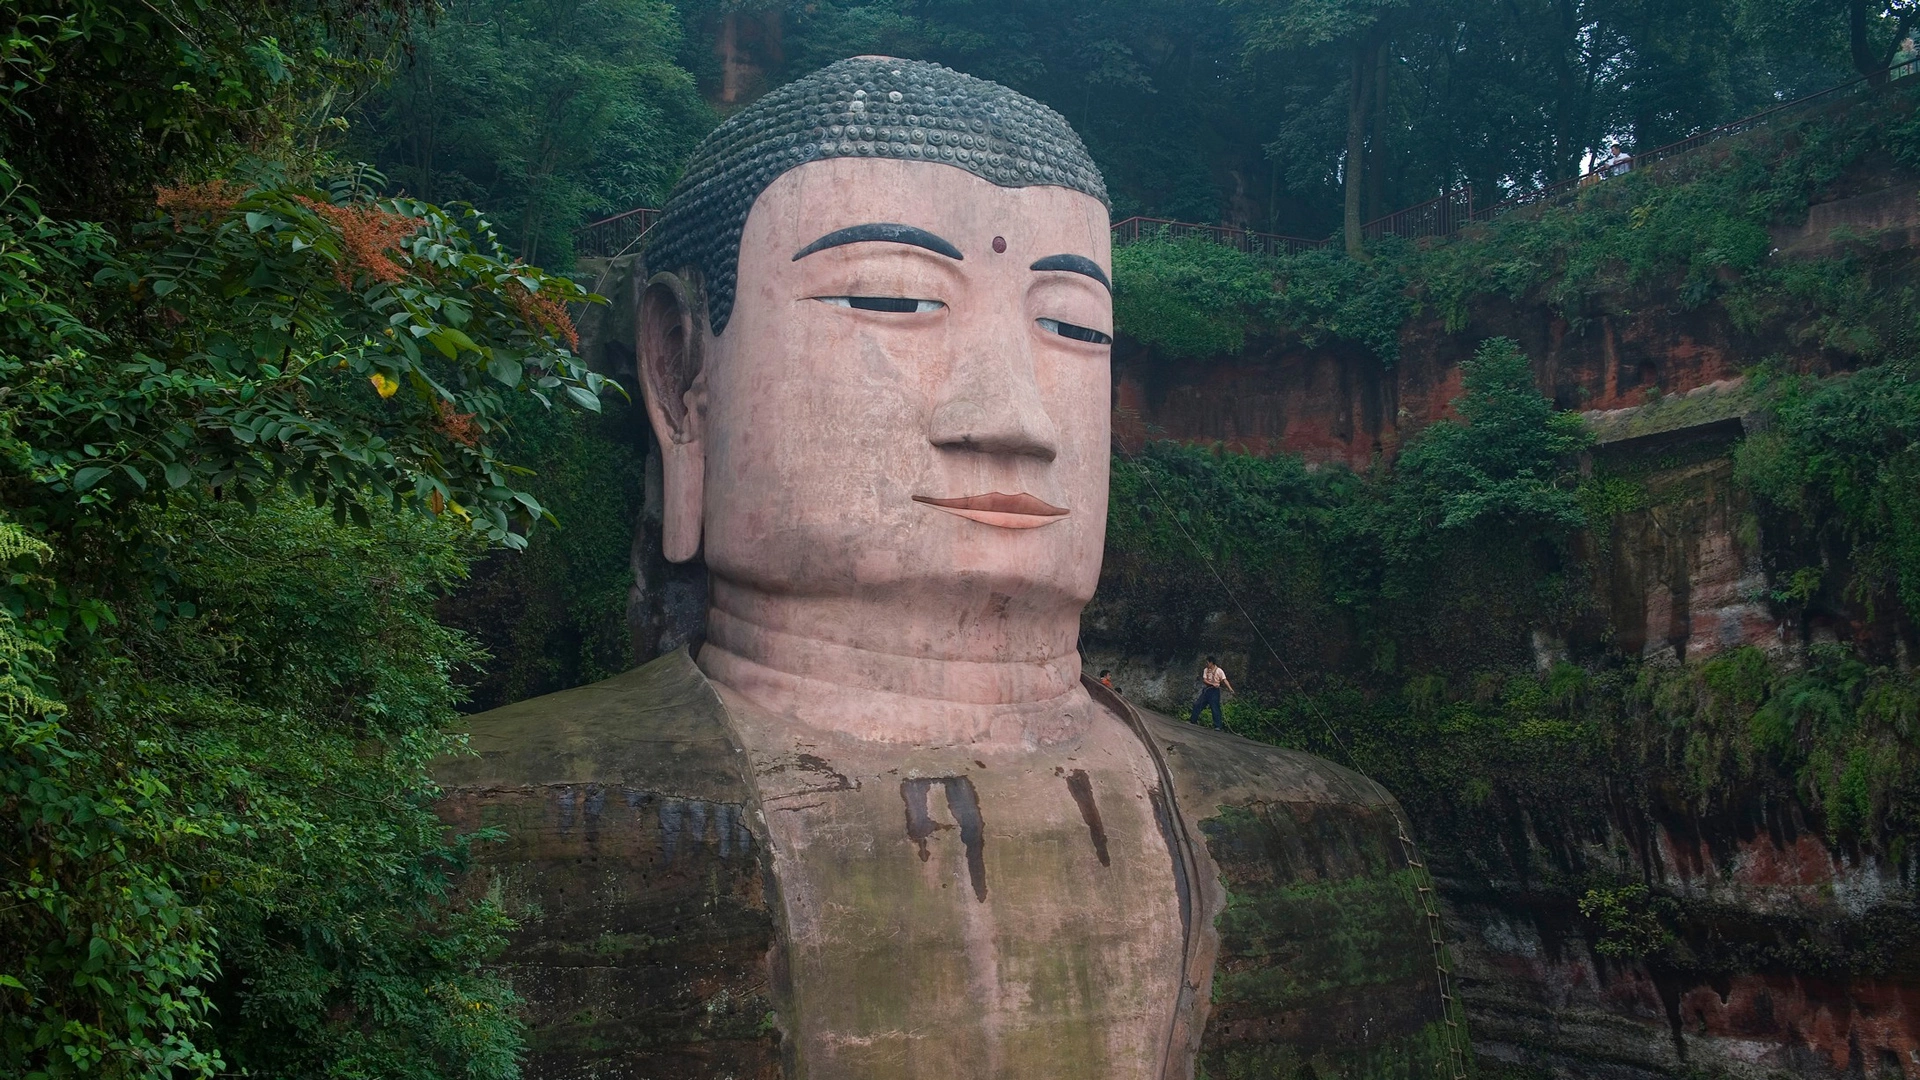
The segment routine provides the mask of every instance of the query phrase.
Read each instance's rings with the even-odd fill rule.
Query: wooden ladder
[[[1461,1021],[1463,1013],[1453,990],[1450,955],[1445,943],[1433,880],[1408,829],[1395,811],[1396,832],[1407,865],[1414,873],[1415,891],[1425,917],[1428,940],[1432,950],[1447,1049],[1447,1060],[1443,1068],[1451,1074],[1451,1080],[1467,1080],[1470,1051],[1466,1031]]]

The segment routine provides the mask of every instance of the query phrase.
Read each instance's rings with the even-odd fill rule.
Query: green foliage
[[[475,565],[470,581],[440,606],[442,618],[472,635],[491,654],[489,662],[472,666],[461,678],[471,691],[470,710],[489,708],[611,677],[650,657],[634,657],[627,611],[633,579],[632,546],[644,499],[644,450],[639,443],[647,424],[637,405],[615,401],[600,415],[544,410],[523,402],[505,448],[534,471],[526,482],[564,525],[534,533],[524,551],[496,551]]]
[[[1911,673],[1869,663],[1847,646],[1817,645],[1802,662],[1771,657],[1751,645],[1684,668],[1646,667],[1630,682],[1617,683],[1617,740],[1623,751],[1674,786],[1702,811],[1713,809],[1737,792],[1771,784],[1792,791],[1802,802],[1824,816],[1828,834],[1837,840],[1891,850],[1902,847],[1920,821],[1920,760],[1912,737],[1920,710],[1920,681]]]
[[[1396,261],[1384,260],[1375,265],[1351,259],[1327,247],[1283,260],[1277,272],[1277,289],[1267,308],[1271,323],[1297,334],[1302,344],[1313,348],[1332,341],[1349,341],[1365,347],[1389,367],[1398,359],[1400,335],[1415,306],[1407,294],[1407,281],[1399,274]]]
[[[1530,361],[1510,339],[1491,339],[1461,366],[1464,392],[1451,403],[1463,420],[1443,420],[1428,427],[1407,445],[1395,466],[1395,489],[1388,510],[1389,543],[1403,550],[1432,533],[1491,525],[1524,534],[1531,531],[1578,528],[1585,522],[1569,471],[1572,455],[1592,442],[1579,415],[1557,411],[1536,388]]]
[[[572,327],[561,304],[586,296],[572,281],[509,262],[475,214],[461,219],[420,202],[371,200],[355,175],[326,190],[213,184],[161,193],[167,215],[120,246],[97,227],[53,224],[21,191],[19,179],[0,166],[9,201],[0,202],[0,267],[8,297],[0,311],[0,372],[11,387],[4,448],[18,483],[32,484],[46,521],[64,527],[78,517],[209,485],[248,503],[275,482],[364,524],[367,498],[451,511],[501,543],[522,542],[512,527],[529,525],[544,513],[486,444],[512,394],[558,395],[595,410],[605,381],[566,350]]]
[[[1802,316],[1810,301],[1817,315],[1802,332],[1819,342],[1841,345],[1849,315],[1859,315],[1857,269],[1847,261],[1787,265],[1771,259],[1770,226],[1803,219],[1809,200],[1868,155],[1886,146],[1888,117],[1910,115],[1912,99],[1905,94],[1847,109],[1784,117],[1748,134],[1706,147],[1675,161],[1585,187],[1572,204],[1539,212],[1508,214],[1471,238],[1411,254],[1406,276],[1452,328],[1464,325],[1475,297],[1541,298],[1577,325],[1590,316],[1593,298],[1655,288],[1671,291],[1682,309],[1717,301],[1741,325],[1750,329],[1789,311]]]
[[[1625,477],[1597,475],[1582,482],[1576,491],[1581,513],[1587,522],[1597,527],[1619,515],[1643,509],[1648,503],[1650,496],[1643,485]]]
[[[1383,672],[1480,642],[1494,655],[1525,655],[1532,626],[1565,618],[1571,603],[1555,567],[1572,531],[1584,522],[1570,469],[1572,454],[1587,444],[1578,416],[1557,412],[1533,386],[1528,361],[1511,342],[1495,338],[1468,361],[1464,394],[1454,403],[1463,419],[1434,424],[1409,443],[1396,466],[1363,477],[1338,467],[1309,470],[1295,457],[1260,458],[1160,444],[1115,462],[1109,510],[1107,574],[1090,620],[1129,625],[1136,641],[1173,651],[1194,636],[1219,597],[1214,589],[1168,588],[1165,582],[1193,582],[1196,558],[1208,559],[1268,636],[1311,658],[1349,652],[1357,644]]]
[[[1920,619],[1920,380],[1913,360],[1904,358],[1836,379],[1778,378],[1771,429],[1743,442],[1736,459],[1740,479],[1766,501],[1809,520],[1827,523],[1828,537],[1856,565],[1850,588],[1870,604],[1883,597],[1902,605],[1910,618]],[[1813,577],[1804,579],[1804,601],[1819,584],[1819,567],[1801,567]]]
[[[455,750],[453,668],[479,659],[469,639],[436,623],[433,609],[485,543],[516,545],[544,511],[497,449],[512,419],[557,406],[595,411],[606,383],[576,359],[565,304],[587,299],[579,286],[508,258],[479,214],[374,197],[370,172],[338,167],[316,149],[334,95],[371,68],[318,51],[324,42],[377,53],[406,10],[375,5],[152,5],[97,2],[19,18],[2,51],[6,152],[0,166],[0,553],[0,932],[0,1073],[26,1077],[168,1078],[241,1072],[282,1076],[512,1077],[521,1037],[506,984],[484,968],[508,925],[495,906],[455,893],[470,838],[449,837],[433,813],[428,760]],[[100,176],[65,169],[100,146],[124,155]],[[42,213],[36,191],[59,200],[61,218]]]
[[[1468,0],[1426,5],[1387,0],[1293,0],[1235,4],[1211,0],[993,0],[935,4],[912,0],[819,0],[783,6],[720,0],[678,0],[688,34],[679,59],[712,97],[748,97],[840,57],[876,53],[929,59],[1005,83],[1053,107],[1075,124],[1106,177],[1118,218],[1139,214],[1319,238],[1340,227],[1343,173],[1362,179],[1362,216],[1371,219],[1471,181],[1483,206],[1516,188],[1576,175],[1586,154],[1617,137],[1642,150],[1850,78],[1845,25],[1825,0],[1783,18],[1760,0],[1675,0],[1669,3],[1574,3],[1557,0]],[[1356,60],[1367,95],[1362,159],[1345,161]],[[1891,40],[1899,21],[1876,11],[1868,19],[1874,41]]]
[[[0,611],[0,660],[6,664],[0,718],[6,756],[0,759],[0,791],[8,836],[0,898],[0,923],[8,946],[0,955],[0,1058],[14,1075],[57,1077],[95,1072],[110,1076],[208,1075],[224,1066],[219,1057],[196,1046],[192,1036],[209,1012],[203,983],[214,971],[208,915],[181,895],[184,876],[176,866],[146,856],[196,843],[207,835],[198,823],[176,820],[163,803],[168,793],[164,780],[143,763],[105,770],[102,753],[64,727],[66,709],[48,671],[66,629],[45,618],[23,625],[17,600]],[[7,592],[46,584],[38,571],[56,552],[9,522],[0,521],[0,543],[13,566]]]
[[[432,621],[432,602],[464,568],[467,544],[449,525],[409,512],[378,511],[371,529],[344,528],[306,504],[271,498],[253,515],[232,501],[150,515],[142,534],[152,557],[168,557],[176,599],[137,595],[113,604],[96,634],[46,616],[34,573],[16,574],[7,606],[28,616],[10,630],[73,668],[67,707],[10,708],[5,717],[8,850],[0,969],[12,980],[0,1004],[0,1057],[15,1075],[203,1076],[230,1067],[288,1075],[512,1076],[518,1033],[507,988],[477,966],[500,946],[505,920],[490,904],[455,904],[449,875],[463,863],[465,840],[449,844],[433,811],[425,762],[458,746],[444,731],[456,699],[446,672],[472,655],[463,639]]]
[[[1863,241],[1829,258],[1776,260],[1770,228],[1803,222],[1810,201],[1848,172],[1887,154],[1914,156],[1915,91],[1904,88],[1877,99],[1787,117],[1662,165],[1584,187],[1567,205],[1510,213],[1440,244],[1376,243],[1365,262],[1326,248],[1273,259],[1228,252],[1207,263],[1174,244],[1148,239],[1115,250],[1116,284],[1135,274],[1144,295],[1116,301],[1116,323],[1123,332],[1179,358],[1233,352],[1248,327],[1316,348],[1345,342],[1365,347],[1388,365],[1397,360],[1399,336],[1429,313],[1451,334],[1466,330],[1486,300],[1546,304],[1579,332],[1601,313],[1658,291],[1683,311],[1714,305],[1746,333],[1779,333],[1797,347],[1830,349],[1874,361],[1899,353],[1912,287]],[[1256,268],[1274,284],[1270,296],[1252,292]],[[1231,289],[1214,288],[1209,278],[1233,283]]]
[[[436,623],[433,604],[463,573],[472,548],[450,525],[412,512],[382,513],[370,529],[343,528],[304,506],[280,500],[250,516],[234,505],[155,520],[148,539],[179,553],[180,591],[195,598],[195,617],[129,636],[123,648],[145,669],[127,692],[145,699],[121,721],[136,730],[150,724],[150,758],[164,768],[175,800],[226,841],[182,860],[192,881],[232,883],[193,897],[212,914],[222,956],[212,1033],[232,1065],[274,1075],[512,1076],[520,1039],[510,990],[478,965],[501,948],[508,922],[491,903],[455,902],[451,875],[464,865],[466,839],[449,840],[433,809],[427,762],[461,748],[448,729],[458,697],[447,676],[454,666],[477,658],[463,636]]]
[[[715,119],[696,94],[691,77],[672,61],[681,31],[675,9],[664,0],[460,0],[440,6],[431,24],[417,28],[394,80],[362,107],[354,143],[411,193],[431,201],[462,200],[485,206],[501,223],[505,241],[524,258],[566,267],[573,261],[572,232],[591,213],[615,213],[642,205],[660,207],[693,143],[710,129]]]
[[[380,67],[394,32],[421,8],[410,0],[322,0],[289,6],[269,0],[185,1],[157,5],[116,0],[26,0],[8,5],[8,31],[0,41],[0,63],[8,76],[0,82],[0,156],[30,180],[52,216],[60,220],[102,220],[120,224],[149,216],[154,187],[217,178],[242,156],[285,159],[308,152],[332,127],[324,122],[333,102],[349,97]]]
[[[1248,329],[1288,333],[1310,348],[1337,341],[1358,343],[1390,366],[1398,357],[1400,330],[1414,308],[1391,264],[1373,267],[1325,249],[1282,258],[1262,257],[1203,239],[1155,237],[1130,243],[1114,249],[1115,321],[1121,331],[1173,358],[1202,358],[1232,354],[1243,348]]]
[[[1257,320],[1274,292],[1273,270],[1261,258],[1204,239],[1153,239],[1118,247],[1114,252],[1114,323],[1126,333],[1174,358],[1200,358],[1235,353],[1243,347],[1247,325]]]
[[[1663,909],[1672,909],[1672,900],[1653,895],[1646,885],[1637,883],[1618,887],[1590,889],[1578,902],[1579,913],[1600,925],[1601,933],[1593,948],[1600,955],[1632,960],[1642,960],[1672,947],[1675,937],[1662,920]]]
[[[1364,34],[1383,18],[1392,16],[1405,9],[1407,0],[1286,0],[1272,4],[1235,4],[1249,12],[1245,29],[1248,50],[1282,52],[1340,42]]]

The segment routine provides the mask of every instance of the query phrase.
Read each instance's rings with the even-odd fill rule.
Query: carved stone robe
[[[961,747],[897,753],[786,729],[719,692],[682,649],[615,678],[470,717],[472,756],[442,762],[443,814],[456,829],[502,828],[505,842],[482,845],[468,888],[498,898],[521,923],[503,959],[530,1023],[529,1078],[686,1078],[1069,1077],[1210,1078],[1286,1076],[1434,1076],[1457,1029],[1442,1006],[1428,916],[1399,836],[1401,815],[1378,785],[1327,761],[1164,719],[1087,680],[1087,689],[1125,739],[992,756]]]

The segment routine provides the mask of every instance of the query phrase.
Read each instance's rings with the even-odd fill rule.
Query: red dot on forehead
[[[1005,253],[1007,246],[1006,239],[1002,236],[995,236],[992,240],[992,250],[996,253]]]

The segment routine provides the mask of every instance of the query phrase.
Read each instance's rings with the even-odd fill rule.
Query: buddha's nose
[[[1022,334],[1015,332],[999,340],[961,351],[932,418],[931,442],[938,447],[986,453],[1030,456],[1050,463],[1058,455],[1058,430],[1043,404],[1035,378],[1032,353]]]

